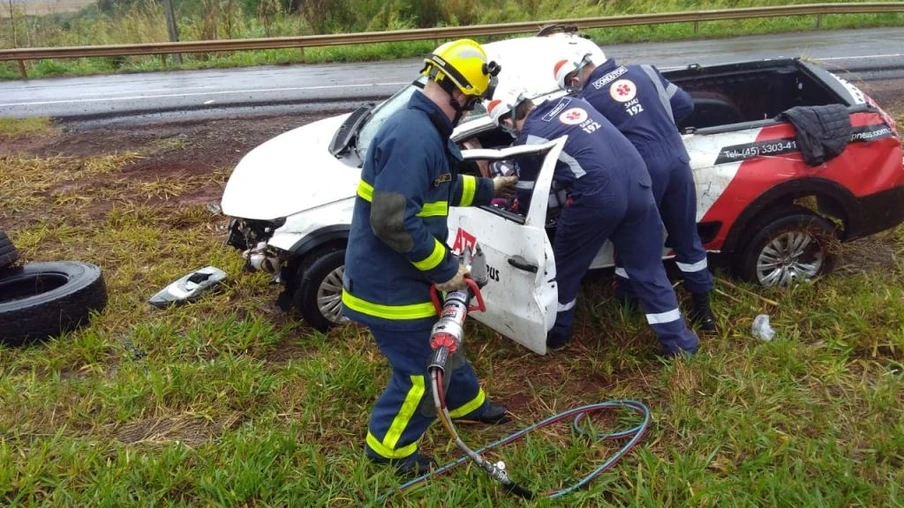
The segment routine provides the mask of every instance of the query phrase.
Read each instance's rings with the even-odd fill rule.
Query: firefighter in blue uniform
[[[431,412],[433,405],[426,376],[431,349],[429,344],[431,328],[437,319],[428,291],[433,283],[443,292],[465,287],[466,269],[444,243],[448,235],[447,220],[449,206],[487,205],[495,195],[513,193],[516,177],[494,179],[460,175],[456,167],[462,155],[449,137],[463,114],[481,100],[499,66],[488,61],[481,45],[467,39],[449,42],[437,48],[426,60],[423,73],[428,79],[422,92],[415,92],[405,108],[393,114],[378,131],[366,155],[357,193],[345,262],[342,299],[344,316],[367,326],[392,368],[392,377],[371,413],[365,447],[366,455],[376,462],[393,464],[401,474],[421,474],[433,465],[432,459],[417,452],[417,443],[435,417]],[[488,400],[468,362],[453,372],[446,398],[451,417],[498,424],[506,419],[506,408]]]
[[[637,150],[614,126],[585,101],[572,97],[561,97],[535,105],[520,87],[499,88],[487,105],[488,114],[495,123],[517,137],[516,144],[538,144],[567,135],[567,141],[556,165],[554,179],[569,187],[570,197],[559,217],[553,245],[558,289],[558,311],[556,321],[547,338],[547,346],[552,349],[564,346],[571,339],[576,300],[581,279],[607,239],[611,239],[616,249],[623,254],[626,270],[631,278],[650,324],[659,337],[664,355],[693,354],[698,349],[698,337],[687,326],[678,308],[678,302],[661,260],[663,238],[662,225],[652,194],[650,177]]]
[[[560,87],[578,94],[611,122],[639,151],[651,176],[653,193],[668,235],[668,245],[674,250],[676,265],[682,273],[685,287],[692,295],[693,307],[689,315],[690,320],[708,332],[715,329],[715,320],[712,314],[709,295],[713,287],[713,279],[707,265],[707,257],[698,234],[696,219],[696,189],[686,150],[676,124],[693,112],[694,105],[690,95],[663,77],[655,67],[647,65],[618,65],[614,60],[585,53],[574,53],[555,64],[554,73]],[[623,256],[619,255],[616,266],[617,294],[621,300],[632,300],[631,282],[620,263]]]

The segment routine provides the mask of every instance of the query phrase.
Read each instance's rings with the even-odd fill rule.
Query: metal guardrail
[[[0,49],[0,61],[18,61],[21,75],[27,77],[24,61],[55,58],[76,58],[114,56],[159,55],[165,60],[166,54],[219,52],[314,47],[438,39],[450,39],[466,37],[516,34],[534,32],[548,24],[570,25],[581,29],[692,22],[696,30],[699,22],[785,16],[816,15],[816,27],[821,27],[822,16],[828,14],[846,14],[904,12],[904,2],[864,2],[860,3],[829,3],[649,14],[559,20],[539,22],[529,22],[376,32],[251,39],[151,43],[120,45],[38,48]]]

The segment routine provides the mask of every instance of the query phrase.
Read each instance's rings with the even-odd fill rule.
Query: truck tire
[[[831,272],[834,266],[833,246],[837,241],[837,229],[829,222],[809,209],[798,205],[788,205],[779,208],[757,221],[748,230],[750,239],[738,254],[734,272],[742,279],[766,287],[787,287]]]
[[[4,231],[0,230],[0,272],[4,271],[7,268],[15,263],[19,257],[17,249]]]
[[[92,264],[65,261],[27,264],[0,279],[0,342],[13,346],[39,341],[73,330],[89,321],[90,312],[103,310],[107,302],[106,286],[100,268]]]
[[[341,302],[342,280],[344,271],[345,247],[330,247],[311,254],[310,261],[300,268],[297,276],[299,279],[293,299],[293,304],[298,314],[311,326],[318,331],[324,332],[347,321],[341,314]]]

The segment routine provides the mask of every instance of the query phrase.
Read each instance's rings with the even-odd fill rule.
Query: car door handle
[[[529,263],[525,260],[519,256],[516,256],[508,258],[508,263],[512,266],[521,270],[533,273],[538,273],[538,266]]]

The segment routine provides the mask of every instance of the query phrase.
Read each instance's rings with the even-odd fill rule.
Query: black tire
[[[829,273],[834,269],[835,247],[838,241],[837,229],[833,224],[809,209],[798,205],[787,205],[778,208],[748,227],[744,236],[751,238],[736,255],[735,272],[741,279],[766,287],[785,287]]]
[[[15,263],[19,259],[19,255],[17,249],[4,231],[0,230],[0,272],[4,271],[7,268]]]
[[[313,253],[299,271],[298,275],[299,281],[297,285],[293,299],[293,304],[297,312],[307,323],[318,331],[325,332],[331,328],[345,322],[341,315],[341,294],[342,278],[346,251],[344,247],[331,247]],[[324,307],[329,308],[325,312]]]
[[[107,302],[106,286],[100,268],[91,264],[65,261],[27,264],[0,279],[0,342],[14,346],[43,340],[75,329],[88,322],[90,312],[103,310]]]

